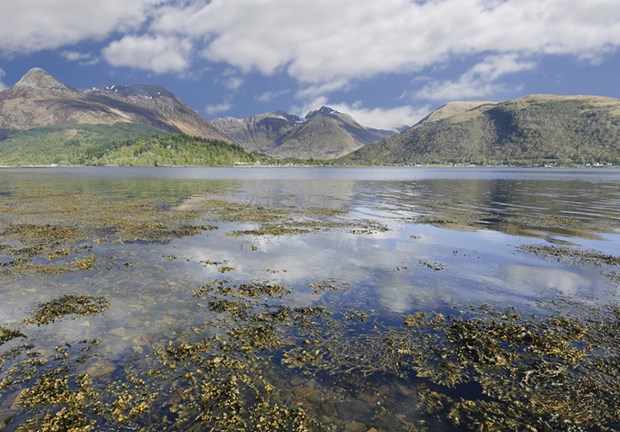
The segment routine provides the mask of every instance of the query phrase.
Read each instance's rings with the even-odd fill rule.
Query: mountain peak
[[[88,91],[98,91],[115,93],[122,96],[132,97],[141,97],[151,99],[156,99],[162,97],[175,98],[175,95],[162,87],[154,84],[143,84],[121,85],[116,85],[116,84],[98,88],[94,88]]]
[[[306,118],[310,118],[314,117],[318,115],[326,115],[339,114],[338,111],[326,106],[323,106],[317,110],[309,112],[306,116]]]
[[[69,88],[61,82],[56,79],[43,69],[36,67],[27,71],[15,85],[14,87],[43,89],[48,90],[68,90]]]

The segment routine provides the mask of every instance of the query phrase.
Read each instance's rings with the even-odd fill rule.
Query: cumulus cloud
[[[204,110],[208,116],[212,116],[226,112],[230,110],[234,107],[231,98],[227,98],[222,102],[218,104],[207,105]]]
[[[511,54],[488,56],[481,62],[475,65],[456,80],[439,82],[433,80],[414,94],[417,98],[436,101],[441,100],[467,99],[487,97],[505,89],[504,85],[496,82],[501,78],[508,74],[534,69],[536,66],[535,62],[521,59],[518,54]]]
[[[620,47],[620,8],[617,0],[599,0],[572,2],[568,6],[566,0],[385,0],[378,2],[351,0],[186,0],[179,2],[164,0],[117,0],[95,1],[73,0],[4,0],[0,17],[0,53],[25,53],[61,47],[66,48],[83,40],[104,40],[108,45],[103,51],[103,58],[114,66],[125,66],[160,73],[186,73],[195,61],[227,64],[240,74],[256,71],[267,76],[285,72],[301,86],[295,97],[308,103],[328,95],[349,90],[359,82],[373,77],[415,73],[446,65],[453,59],[487,55],[489,59],[455,80],[431,83],[420,91],[421,96],[433,101],[440,94],[464,97],[484,97],[502,90],[501,77],[533,67],[530,59],[548,55],[567,55],[594,63],[601,62]],[[243,75],[220,82],[233,91],[242,84]]]
[[[275,99],[290,93],[291,92],[288,88],[283,90],[275,91],[268,91],[256,96],[256,100],[263,103],[267,103]]]
[[[99,58],[95,57],[89,53],[83,53],[75,51],[69,51],[65,50],[60,52],[60,54],[64,59],[68,61],[75,62],[82,66],[89,66],[97,64],[99,62]]]
[[[239,89],[242,85],[244,81],[241,77],[234,76],[232,77],[228,77],[225,82],[226,87],[231,90],[235,90]]]
[[[151,31],[166,34],[181,34],[197,42],[205,59],[234,65],[244,71],[256,70],[268,75],[283,69],[300,82],[318,84],[339,79],[372,77],[378,74],[412,72],[447,61],[451,56],[488,53],[565,54],[580,56],[591,56],[620,45],[620,9],[616,0],[602,0],[572,3],[569,8],[564,0],[511,0],[499,1],[477,0],[450,0],[419,2],[407,0],[388,0],[373,2],[317,0],[312,2],[301,0],[213,0],[207,3],[191,2],[182,7],[168,6],[160,9],[151,26]]]
[[[296,98],[301,99],[306,99],[316,98],[327,93],[332,93],[336,91],[344,90],[348,90],[350,87],[350,82],[346,79],[334,79],[323,83],[313,85],[305,86],[300,89],[296,92]]]
[[[0,17],[0,51],[7,53],[24,53],[56,48],[89,39],[101,39],[116,31],[125,32],[136,30],[149,18],[151,9],[163,0],[133,0],[129,2],[125,0],[89,1],[79,0],[7,0],[2,2]]]
[[[104,49],[102,53],[107,62],[115,66],[125,66],[152,71],[158,74],[180,72],[188,68],[190,64],[191,42],[186,39],[168,36],[143,36],[139,37],[131,36],[126,36],[120,40],[112,43]]]
[[[364,108],[360,102],[351,105],[343,103],[330,104],[329,106],[335,110],[349,114],[357,121],[364,126],[382,129],[390,130],[399,128],[403,126],[412,126],[429,113],[430,109],[429,105],[417,108],[408,105],[390,108]]]

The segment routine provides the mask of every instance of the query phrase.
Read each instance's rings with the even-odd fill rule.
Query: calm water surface
[[[614,256],[620,255],[620,169],[514,169],[328,168],[53,168],[0,170],[0,227],[5,234],[0,244],[0,325],[20,330],[43,355],[50,355],[57,345],[95,338],[101,341],[88,357],[72,366],[78,371],[102,370],[101,379],[122,380],[121,368],[150,368],[155,347],[219,315],[205,306],[210,299],[194,295],[204,283],[223,279],[232,284],[258,280],[282,285],[292,290],[283,302],[292,307],[326,306],[337,315],[351,309],[392,323],[417,312],[448,314],[482,304],[498,309],[513,307],[520,313],[545,316],[556,311],[548,305],[558,301],[600,306],[619,304],[618,267],[593,265],[570,259],[550,259],[523,250],[523,245],[553,246]],[[11,248],[19,248],[19,241],[6,234],[15,225],[62,225],[62,218],[53,220],[39,204],[48,199],[75,208],[66,215],[80,214],[82,204],[146,201],[155,203],[161,195],[161,211],[195,210],[194,225],[215,225],[219,229],[153,241],[128,241],[102,226],[96,237],[79,239],[74,250],[58,263],[93,254],[98,262],[93,268],[52,274],[30,271],[11,271]],[[449,430],[455,426],[422,418],[411,401],[418,398],[397,386],[410,383],[374,376],[366,385],[375,386],[377,398],[360,398],[361,390],[326,390],[330,382],[289,371],[277,353],[272,362],[274,382],[282,382],[282,397],[285,402],[319,414],[335,430],[413,430],[414,426]],[[201,206],[207,200],[241,204],[250,208],[287,208],[296,218],[296,209],[320,208],[340,211],[326,218],[343,225],[322,227],[310,233],[278,235],[231,235],[232,231],[251,230],[259,224],[249,218],[234,221]],[[103,296],[110,300],[109,309],[97,316],[69,317],[39,326],[22,322],[39,305],[65,294]],[[0,409],[14,414],[7,427],[14,430],[34,415],[14,406],[16,389],[0,393]],[[326,280],[343,289],[314,292],[307,285]],[[370,411],[383,403],[392,419],[402,416],[402,421],[387,420]],[[126,427],[131,431],[158,418],[154,414]],[[0,347],[5,352],[23,342],[20,338]],[[32,263],[49,264],[45,256],[34,256]],[[307,393],[285,386],[296,381]],[[373,229],[349,229],[359,222]],[[8,371],[0,362],[0,381]],[[208,423],[194,430],[210,430]],[[362,322],[356,331],[368,331]]]

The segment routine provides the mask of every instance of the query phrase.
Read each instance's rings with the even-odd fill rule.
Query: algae
[[[0,390],[23,386],[18,403],[31,414],[20,427],[44,430],[95,430],[103,424],[122,430],[174,430],[196,427],[211,430],[291,430],[298,431],[343,430],[353,419],[339,411],[341,404],[357,404],[368,413],[362,424],[388,430],[432,430],[439,428],[470,430],[616,430],[620,425],[620,306],[597,307],[566,303],[549,317],[521,316],[514,308],[500,309],[481,304],[448,315],[438,313],[388,314],[331,305],[296,306],[290,303],[291,287],[268,281],[236,281],[215,278],[192,293],[196,303],[212,313],[201,325],[192,327],[154,345],[151,355],[142,359],[147,369],[129,366],[106,382],[74,369],[94,345],[85,341],[82,347],[58,346],[54,356],[45,358],[31,346],[22,348],[21,354],[3,354],[3,360],[12,364],[0,385]],[[318,296],[329,290],[342,290],[334,279],[308,283]],[[75,314],[75,308],[62,301],[62,312],[42,313],[39,322],[51,322],[53,315]],[[403,397],[415,406],[415,412],[406,413],[395,411]],[[287,391],[288,369],[298,383]],[[14,337],[25,337],[18,330],[6,333]],[[320,396],[321,404],[311,402]]]
[[[230,279],[217,279],[192,285],[184,278],[163,281],[189,298],[170,302],[161,320],[173,320],[171,311],[198,309],[187,322],[180,319],[157,339],[131,340],[127,351],[108,361],[105,347],[93,340],[69,341],[52,349],[38,345],[33,324],[44,325],[61,319],[106,313],[112,306],[106,296],[63,296],[35,307],[33,313],[17,324],[0,323],[0,408],[8,407],[9,395],[17,395],[10,427],[19,430],[115,430],[119,431],[230,430],[338,431],[343,430],[514,430],[603,431],[620,429],[620,307],[558,302],[540,305],[547,313],[528,317],[513,308],[475,304],[460,311],[397,313],[356,302],[348,283],[334,277],[303,283],[303,288],[281,280],[246,280],[241,276],[242,263],[195,259],[196,265],[212,266]],[[121,244],[151,248],[167,261],[166,268],[189,263],[156,247],[183,237],[207,234],[223,222],[234,226],[224,234],[243,236],[305,235],[333,230],[365,235],[388,230],[386,225],[371,219],[348,219],[349,213],[340,208],[273,206],[219,200],[199,182],[190,182],[153,194],[148,187],[127,190],[110,198],[101,193],[79,193],[72,197],[51,187],[31,192],[27,187],[4,197],[0,210],[7,222],[2,229],[2,277],[47,276],[62,272],[78,272],[74,276],[114,278],[105,272],[117,262],[108,256]],[[483,214],[460,203],[419,199],[413,221],[476,229],[493,225],[500,230],[537,236],[536,230],[585,236],[608,229],[607,225],[564,216],[546,220],[543,216]],[[581,266],[595,266],[617,280],[618,257],[581,249],[553,246],[523,247],[524,252]],[[416,258],[412,260],[427,270],[447,270],[447,264]],[[128,276],[142,257],[120,256]],[[109,373],[94,374],[101,356],[110,363]],[[275,275],[283,263],[265,262],[268,274]],[[301,291],[311,297],[299,305],[293,294]]]
[[[49,324],[70,314],[74,320],[76,316],[85,315],[97,315],[103,313],[108,309],[110,302],[108,298],[103,296],[93,296],[83,295],[79,296],[66,294],[47,302],[43,303],[37,306],[32,315],[24,320],[25,323],[41,325]]]

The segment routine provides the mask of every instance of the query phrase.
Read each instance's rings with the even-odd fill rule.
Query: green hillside
[[[9,138],[0,142],[0,166],[65,165],[125,165],[134,166],[189,165],[203,166],[218,165],[233,165],[237,163],[251,163],[257,161],[257,157],[244,151],[241,147],[218,141],[165,132],[159,129],[133,124],[120,123],[113,125],[72,125],[44,127],[16,133]]]
[[[620,99],[585,96],[566,97],[546,95],[534,95],[498,104],[484,104],[465,111],[424,121],[401,133],[380,142],[370,144],[357,151],[342,158],[338,162],[349,164],[441,164],[514,165],[533,166],[546,164],[569,165],[579,165],[601,163],[620,163]]]

